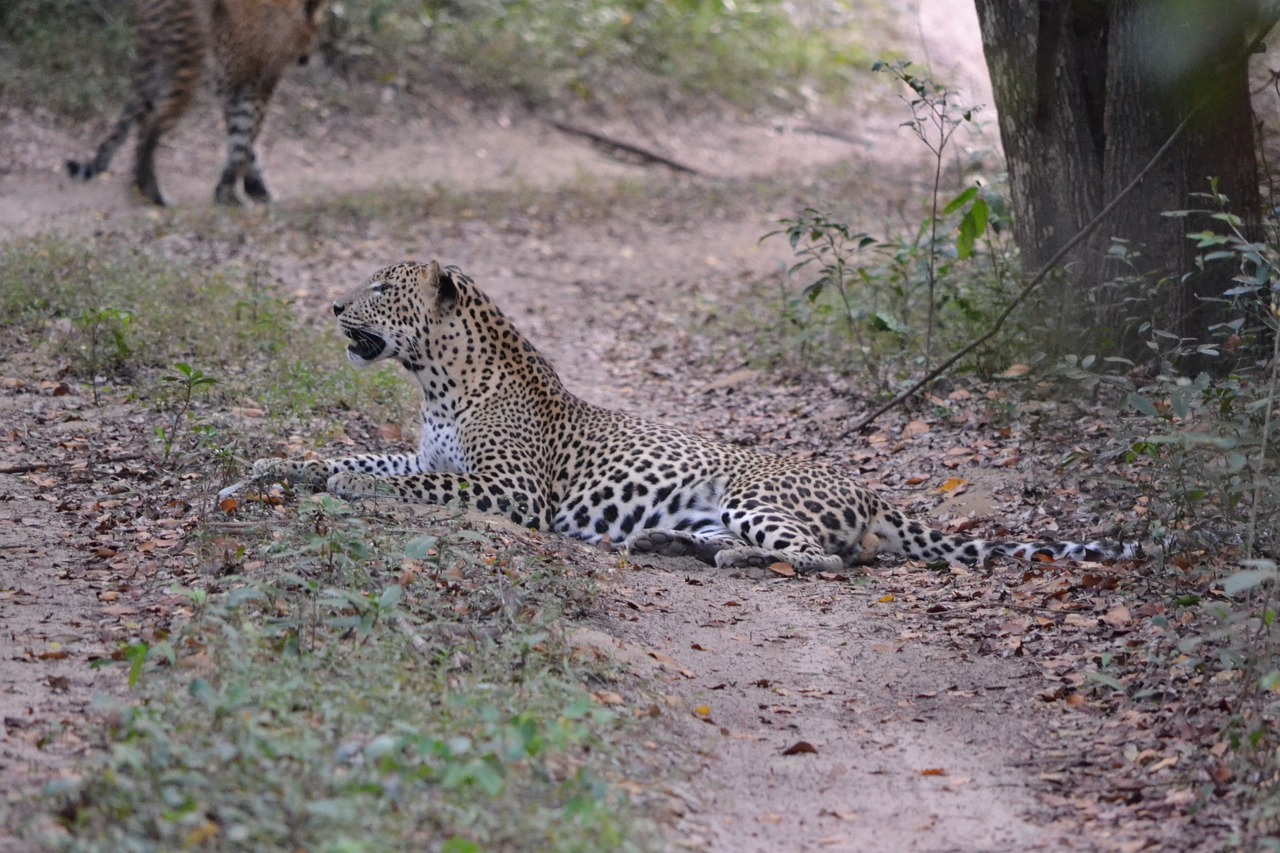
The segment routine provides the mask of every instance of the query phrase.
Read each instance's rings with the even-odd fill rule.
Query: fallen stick
[[[630,143],[612,138],[598,132],[561,122],[554,121],[553,126],[565,133],[581,136],[600,144],[627,152],[640,157],[648,161],[663,165],[680,172],[696,175],[702,174],[699,170],[674,160],[661,154]]]
[[[55,462],[33,463],[0,468],[0,474],[14,474],[29,473],[44,469],[69,467],[74,462]],[[136,453],[110,458],[96,462],[90,461],[90,464],[109,464],[142,458],[144,454]]]

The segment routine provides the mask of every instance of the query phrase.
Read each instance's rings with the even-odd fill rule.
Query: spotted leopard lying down
[[[422,439],[417,454],[364,455],[319,461],[258,460],[253,467],[254,480],[309,484],[345,498],[388,496],[411,502],[462,505],[505,516],[523,525],[596,542],[624,543],[629,551],[691,556],[722,567],[788,563],[799,571],[836,570],[846,563],[869,562],[879,551],[919,560],[977,563],[993,555],[1103,560],[1129,554],[1097,543],[1020,543],[962,539],[909,519],[845,473],[831,467],[757,453],[588,404],[566,390],[548,361],[520,334],[498,308],[460,269],[407,263],[382,269],[332,307],[349,341],[348,359],[359,366],[392,358],[408,369],[424,390]]]

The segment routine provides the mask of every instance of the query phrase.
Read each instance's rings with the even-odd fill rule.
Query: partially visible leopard
[[[248,198],[265,203],[271,199],[255,147],[269,100],[287,65],[305,62],[317,38],[324,0],[138,0],[136,32],[137,57],[129,97],[121,115],[90,161],[66,161],[70,176],[86,181],[109,168],[112,157],[135,123],[139,130],[132,183],[144,198],[161,207],[166,204],[155,173],[155,154],[162,137],[173,128],[189,106],[200,85],[210,50],[227,131],[227,155],[214,194],[215,203],[240,205],[237,187],[241,182]]]
[[[788,563],[798,571],[836,570],[846,563],[870,562],[879,550],[918,560],[977,563],[994,554],[1082,559],[1112,558],[1126,553],[1095,543],[1020,543],[962,539],[910,519],[836,468],[757,453],[588,404],[566,390],[550,364],[468,277],[455,267],[443,269],[434,260],[428,264],[405,263],[382,269],[332,307],[342,330],[350,340],[348,359],[359,366],[390,358],[407,368],[424,390],[422,442],[416,454],[368,455],[313,461],[258,460],[252,468],[255,479],[305,483],[347,498],[382,496],[432,504],[453,502],[508,517],[521,524],[595,542],[623,543],[631,551],[693,556],[721,567]]]

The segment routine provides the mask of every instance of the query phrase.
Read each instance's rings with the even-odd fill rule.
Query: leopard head
[[[421,370],[424,363],[431,360],[430,343],[433,335],[455,315],[458,296],[458,283],[452,270],[445,271],[433,260],[426,264],[404,263],[384,268],[375,273],[348,295],[334,303],[332,309],[341,330],[351,342],[347,350],[348,360],[360,366],[386,359],[394,359],[413,371]]]

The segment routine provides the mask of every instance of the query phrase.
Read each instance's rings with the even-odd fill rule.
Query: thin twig
[[[699,170],[661,154],[631,143],[612,138],[604,134],[558,121],[553,121],[552,125],[563,132],[581,136],[603,145],[621,150],[640,157],[648,161],[658,163],[680,172],[696,175],[702,175]]]
[[[68,467],[76,463],[67,461],[61,462],[51,462],[33,463],[0,468],[0,474],[14,474],[29,473],[44,469]],[[145,454],[134,453],[95,462],[92,461],[88,464],[95,465],[110,464],[143,458]]]

